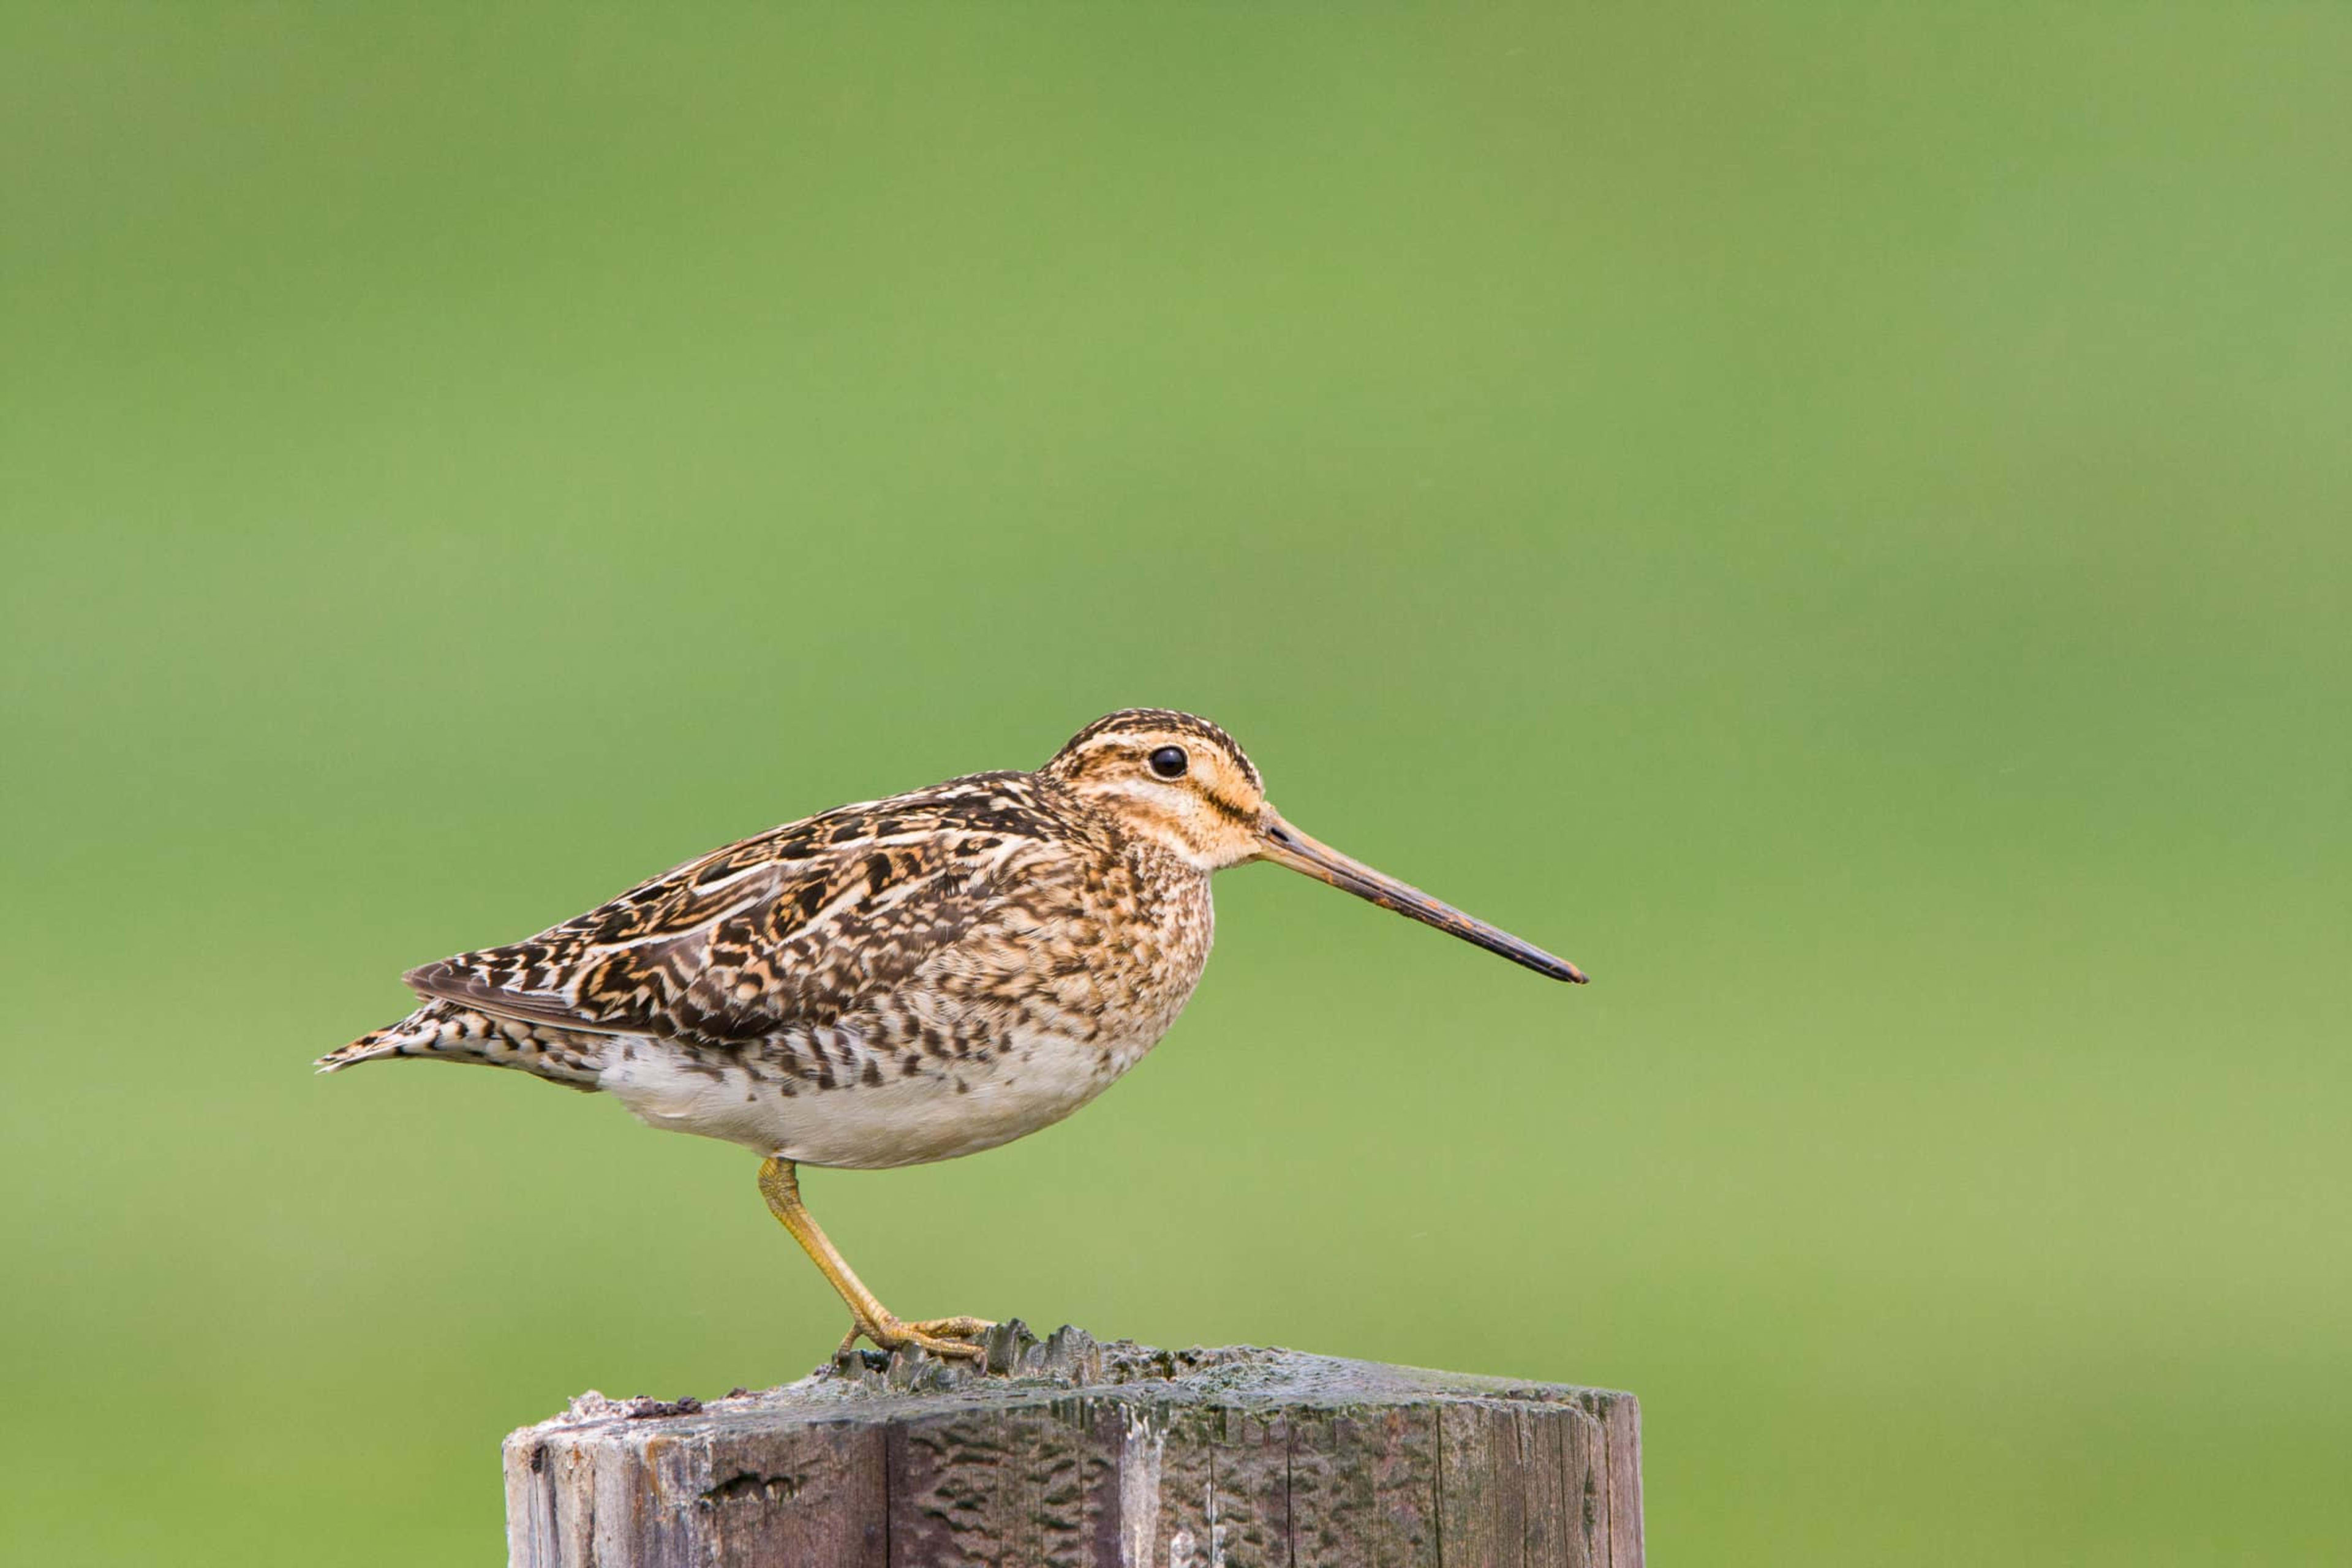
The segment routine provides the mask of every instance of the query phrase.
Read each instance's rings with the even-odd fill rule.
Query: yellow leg
[[[853,1313],[853,1326],[841,1346],[846,1351],[861,1334],[888,1352],[917,1345],[940,1357],[980,1358],[984,1352],[977,1339],[994,1324],[971,1316],[904,1322],[889,1313],[864,1284],[824,1233],[801,1200],[793,1163],[771,1156],[761,1166],[758,1184],[772,1214],[794,1238],[846,1303]]]

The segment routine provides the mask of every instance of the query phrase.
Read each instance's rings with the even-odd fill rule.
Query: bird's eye
[[[1171,780],[1182,776],[1187,771],[1189,760],[1186,752],[1181,747],[1165,746],[1153,751],[1149,759],[1149,764],[1152,772],[1160,778]]]

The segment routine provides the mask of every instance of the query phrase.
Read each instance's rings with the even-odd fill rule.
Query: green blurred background
[[[516,1076],[403,1065],[318,1080],[312,1056],[404,1011],[403,966],[536,930],[702,848],[809,811],[982,767],[1032,765],[1102,710],[1171,703],[1231,726],[1308,830],[1587,964],[1600,983],[1575,993],[1270,868],[1221,879],[1223,950],[1176,1034],[1108,1100],[1053,1131],[962,1163],[807,1181],[816,1211],[900,1310],[1007,1313],[1167,1343],[1250,1342],[1638,1390],[1661,1563],[2338,1563],[2352,1554],[2352,1053],[2346,1050],[2352,688],[2352,16],[2334,5],[1730,5],[1599,11],[968,7],[875,12],[11,5],[0,37],[8,1089],[0,1103],[6,1554],[30,1563],[486,1563],[501,1552],[497,1440],[581,1389],[707,1394],[800,1375],[828,1351],[843,1314],[757,1200],[750,1158]]]

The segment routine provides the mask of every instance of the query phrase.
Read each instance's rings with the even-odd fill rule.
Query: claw
[[[978,1342],[994,1324],[985,1320],[964,1316],[919,1321],[910,1323],[888,1316],[878,1325],[859,1315],[836,1351],[836,1357],[851,1350],[862,1336],[889,1352],[917,1346],[941,1359],[982,1359],[985,1347]]]

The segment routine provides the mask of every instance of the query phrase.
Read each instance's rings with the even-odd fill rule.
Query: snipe
[[[968,1316],[907,1322],[888,1312],[850,1268],[800,1201],[794,1164],[879,1169],[952,1158],[999,1145],[1061,1120],[1101,1092],[1164,1035],[1200,980],[1212,941],[1211,873],[1259,859],[1289,867],[1562,981],[1585,981],[1578,968],[1341,854],[1294,828],[1266,802],[1259,772],[1222,728],[1171,710],[1128,710],[1087,725],[1035,773],[983,773],[785,825],[695,859],[530,940],[425,964],[404,977],[424,1005],[320,1059],[321,1071],[399,1055],[487,1063],[614,1095],[648,1124],[738,1142],[765,1156],[759,1181],[769,1205],[851,1308],[854,1339],[976,1357],[987,1321]]]

